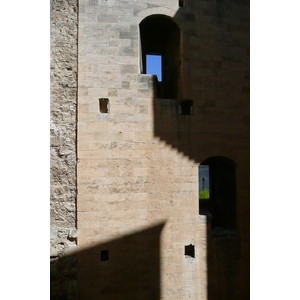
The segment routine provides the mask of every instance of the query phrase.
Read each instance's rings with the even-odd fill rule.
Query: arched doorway
[[[235,163],[231,160],[225,157],[218,156],[209,158],[202,162],[199,166],[199,205],[200,211],[205,208],[212,214],[212,228],[219,227],[225,229],[236,230],[236,189],[236,178]]]

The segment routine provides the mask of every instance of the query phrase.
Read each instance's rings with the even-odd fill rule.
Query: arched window
[[[201,212],[201,208],[206,208],[212,214],[212,228],[219,227],[234,230],[236,229],[236,178],[235,165],[233,161],[224,157],[212,157],[202,162],[199,166],[199,206]]]
[[[180,78],[181,76],[181,64],[180,29],[173,19],[164,15],[152,15],[147,17],[140,23],[141,51],[142,66],[140,71],[144,74],[149,74],[149,67],[147,68],[147,59],[152,59],[154,55],[161,62],[161,81],[158,81],[157,92],[157,97],[162,98],[179,99],[181,82]]]

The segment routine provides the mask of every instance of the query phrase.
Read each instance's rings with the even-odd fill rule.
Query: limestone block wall
[[[238,244],[241,255],[241,263],[235,268],[234,281],[235,293],[232,299],[249,299],[249,293],[249,3],[245,1],[184,1],[158,0],[117,1],[113,0],[79,0],[78,57],[77,190],[77,212],[78,246],[87,249],[78,255],[78,299],[98,299],[100,295],[105,295],[106,299],[130,299],[130,291],[122,295],[122,287],[115,278],[121,274],[125,277],[132,275],[125,262],[127,258],[134,262],[131,266],[148,264],[153,258],[159,279],[159,290],[146,284],[149,278],[141,276],[136,278],[136,299],[209,299],[214,299],[208,288],[217,288],[207,277],[207,252],[209,237],[209,225],[205,216],[199,216],[198,189],[198,165],[208,157],[221,156],[229,158],[236,163],[237,191],[237,231],[241,237]],[[139,24],[145,18],[154,14],[162,14],[172,18],[181,27],[181,100],[193,100],[194,115],[179,115],[176,99],[156,99],[155,94],[155,84],[152,76],[141,74]],[[159,233],[153,234],[147,230],[161,223],[165,224]],[[107,111],[99,109],[102,98],[110,102]],[[144,242],[145,235],[154,241],[157,251]],[[194,246],[194,256],[187,255],[185,246]],[[155,297],[142,288],[146,286],[155,291]],[[106,274],[112,275],[111,280],[99,280]],[[101,262],[103,252],[109,259]],[[219,282],[226,287],[227,282],[223,278]],[[124,265],[115,266],[119,261],[124,261]],[[227,268],[228,263],[221,266]]]
[[[77,0],[51,0],[51,18],[50,35],[51,41],[50,74],[51,91],[50,103],[51,107],[50,130],[50,162],[51,166],[50,191],[50,255],[55,256],[63,254],[65,248],[76,245],[76,156],[77,96],[77,33],[78,17]]]
[[[205,227],[201,226],[198,211],[198,164],[156,137],[154,131],[154,106],[161,106],[161,100],[155,101],[152,76],[139,74],[139,23],[147,16],[154,13],[163,13],[174,17],[178,8],[178,1],[79,1],[78,125],[78,247],[101,245],[108,241],[124,237],[125,241],[119,248],[120,255],[129,251],[131,244],[126,242],[126,236],[139,229],[144,229],[159,222],[165,222],[160,238],[159,249],[160,257],[159,272],[160,276],[159,299],[182,299],[188,297],[195,299],[205,299],[205,272],[201,268],[205,263],[205,254],[201,247],[205,233]],[[104,287],[100,284],[92,290],[89,282],[85,280],[85,273],[78,272],[78,294],[81,299],[95,299],[104,293],[108,299],[122,299],[117,285],[110,287],[108,282]],[[109,113],[100,113],[99,98],[108,98],[110,105]],[[185,256],[185,245],[195,245],[195,258]],[[115,262],[114,249],[107,249],[111,254],[107,267]],[[79,269],[86,264],[86,258],[79,256]],[[175,106],[168,108],[166,113],[177,114]],[[136,278],[137,287],[144,285],[140,282],[148,278]],[[96,261],[90,265],[90,272],[98,265]],[[149,293],[145,298],[139,299],[152,299]],[[123,276],[130,276],[125,272]]]

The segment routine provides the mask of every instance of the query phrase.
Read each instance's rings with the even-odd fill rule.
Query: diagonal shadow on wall
[[[144,230],[133,233],[104,243],[100,243],[85,249],[77,249],[75,253],[66,256],[56,261],[51,277],[51,299],[83,299],[128,300],[140,299],[143,300],[160,300],[160,235],[165,223],[162,223]],[[78,261],[78,270],[76,270],[76,261]],[[76,289],[76,282],[79,283]]]
[[[173,56],[178,62],[177,66],[170,66],[171,62],[163,63],[163,81],[176,80],[181,90],[174,90],[174,86],[158,83],[155,78],[141,77],[141,81],[148,81],[156,96],[152,99],[154,119],[154,135],[167,144],[185,156],[199,164],[209,157],[219,156],[228,158],[235,162],[237,173],[237,231],[240,236],[212,236],[210,229],[207,234],[208,248],[208,300],[221,299],[248,299],[250,295],[250,176],[250,77],[250,51],[249,47],[250,35],[250,6],[247,0],[238,1],[234,0],[227,1],[211,1],[205,3],[206,7],[199,7],[203,4],[199,1],[185,1],[186,5],[178,10],[174,18],[181,30],[181,56],[179,60],[177,53]],[[170,49],[175,49],[173,37],[170,41],[170,48],[167,44],[163,49],[168,57]],[[180,74],[174,77],[174,72]],[[168,79],[168,71],[169,67],[170,75]]]

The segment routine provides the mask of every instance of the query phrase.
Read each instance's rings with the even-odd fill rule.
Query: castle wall
[[[53,299],[98,299],[100,295],[106,299],[249,299],[249,172],[249,39],[249,1],[129,0],[52,0],[51,5],[51,142],[50,256],[67,256],[52,263],[51,293]],[[157,88],[154,77],[141,73],[141,46],[139,24],[145,18],[154,14],[161,14],[172,18],[180,28],[181,42],[180,67],[176,66],[172,69],[179,72],[179,99],[157,99]],[[211,217],[199,214],[198,187],[198,165],[213,156],[222,156],[230,159],[236,166],[236,193],[237,205],[236,236],[212,236]],[[179,115],[180,101],[193,100],[193,115]],[[70,249],[75,249],[75,256],[69,256]]]
[[[110,247],[113,240],[125,237],[118,246],[118,252],[126,261],[126,253],[136,250],[126,237],[138,229],[142,230],[161,222],[165,224],[160,235],[159,249],[160,299],[207,299],[208,280],[207,275],[207,249],[210,238],[207,234],[207,219],[199,214],[198,191],[198,164],[212,156],[226,156],[237,164],[237,230],[241,236],[241,263],[236,269],[241,276],[235,276],[236,299],[247,299],[249,295],[248,287],[249,217],[249,11],[249,3],[230,1],[187,1],[180,8],[177,1],[159,1],[151,0],[129,1],[79,0],[78,66],[78,135],[77,142],[78,158],[77,171],[78,205],[78,247],[94,247],[100,251],[89,259],[85,254],[79,255],[79,268],[84,265],[85,271],[78,274],[78,294],[80,299],[92,299],[102,295],[118,294],[118,285],[103,284],[92,288],[86,278],[87,274],[98,274],[100,268],[110,268],[116,260],[115,248],[108,249],[110,256],[106,265],[99,265],[101,246]],[[155,99],[155,86],[152,76],[140,74],[140,47],[139,24],[144,18],[153,14],[162,14],[172,17],[181,26],[182,50],[182,82],[181,100],[188,99],[193,101],[194,115],[178,116],[178,105],[172,100]],[[99,100],[103,98],[109,99],[108,113],[100,113]],[[186,245],[195,245],[195,258],[185,255]],[[137,277],[137,286],[144,286],[141,281],[149,279]],[[150,295],[143,294],[142,299],[152,299]],[[143,264],[143,260],[135,262]]]
[[[51,169],[50,186],[50,280],[51,299],[77,299],[77,256],[72,256],[63,258],[66,250],[76,246],[76,200],[77,195],[76,168],[77,108],[77,37],[78,15],[78,5],[77,0],[51,0],[50,47],[50,103],[51,107],[50,128],[50,167]]]
[[[50,76],[51,80],[50,101],[51,107],[50,130],[50,163],[51,167],[50,188],[50,220],[51,256],[56,256],[62,254],[65,248],[75,245],[74,237],[76,229],[76,160],[77,90],[77,0],[61,0],[59,1],[51,0],[51,24],[50,31],[51,45]]]

